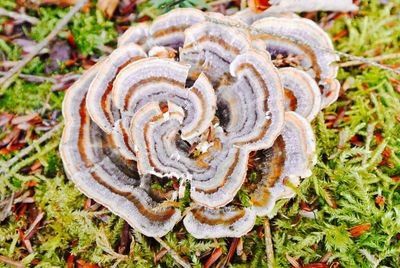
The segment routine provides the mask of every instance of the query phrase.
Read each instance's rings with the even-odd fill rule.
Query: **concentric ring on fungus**
[[[147,236],[163,236],[179,222],[182,217],[177,205],[186,189],[190,192],[190,205],[186,209],[183,225],[195,238],[239,237],[251,230],[257,216],[270,215],[276,201],[295,194],[287,184],[298,185],[301,179],[310,175],[315,156],[315,141],[310,122],[320,110],[336,99],[336,68],[330,65],[336,58],[313,49],[315,44],[331,48],[330,41],[315,24],[299,18],[267,18],[253,23],[253,28],[265,31],[264,35],[207,21],[207,15],[224,22],[242,24],[233,18],[192,9],[177,9],[154,20],[152,24],[140,24],[129,29],[119,40],[119,47],[104,60],[93,67],[69,89],[62,106],[66,124],[60,146],[61,155],[67,175],[81,191],[126,220],[131,226]],[[274,65],[269,52],[275,57],[278,51],[284,53],[305,54],[298,68],[288,67],[278,69]],[[251,200],[251,207],[245,207],[239,202],[237,194],[240,189],[248,193]],[[307,47],[289,41],[297,39],[314,45]],[[246,180],[252,172],[257,175],[257,181]],[[171,182],[180,184],[179,190],[171,186]],[[322,97],[318,85],[325,87]],[[326,91],[334,91],[333,96],[327,96]]]

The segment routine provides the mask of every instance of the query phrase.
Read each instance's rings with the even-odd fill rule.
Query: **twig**
[[[385,70],[392,72],[398,75],[400,75],[400,69],[396,69],[388,67],[375,61],[363,57],[357,56],[356,56],[346,53],[338,51],[323,49],[320,48],[320,49],[329,53],[334,53],[340,56],[348,58],[352,61],[358,61],[364,64],[365,64],[379,68]]]
[[[354,4],[351,0],[343,0],[339,1],[327,0],[281,0],[276,2],[275,0],[276,4],[272,3],[272,6],[265,11],[271,13],[294,12],[300,12],[321,11],[358,11],[358,6]]]
[[[55,79],[51,77],[38,76],[34,75],[20,74],[19,77],[29,82],[39,83],[48,82],[55,83]],[[4,72],[0,72],[0,76],[4,76],[8,73]]]
[[[4,256],[1,256],[0,254],[0,262],[2,262],[8,265],[14,267],[23,268],[26,266],[24,265],[20,262],[12,260]]]
[[[14,19],[28,22],[32,24],[36,24],[40,21],[37,18],[29,16],[28,15],[15,12],[3,9],[4,8],[0,8],[0,16],[6,16]]]
[[[62,128],[63,124],[64,123],[59,123],[59,124],[45,134],[41,137],[33,142],[32,144],[21,151],[16,155],[12,158],[6,162],[6,166],[9,167],[10,167],[14,164],[20,159],[28,154],[38,145],[49,139]]]
[[[269,220],[267,217],[264,222],[265,241],[266,245],[266,252],[268,263],[268,267],[271,268],[275,267],[274,255],[272,238],[271,233]]]
[[[55,38],[60,31],[64,28],[71,19],[81,8],[88,0],[80,0],[61,20],[55,27],[49,35],[45,37],[42,41],[35,46],[30,54],[29,54],[22,60],[6,73],[5,76],[0,79],[0,87],[1,85],[0,96],[3,92],[12,82],[11,78],[16,74],[20,72],[20,70],[34,58],[42,49],[46,47],[51,40]]]
[[[77,80],[81,77],[81,74],[70,73],[70,74],[61,75],[57,75],[50,77],[40,76],[34,75],[20,74],[19,77],[29,82],[38,83],[50,82],[50,83],[54,84],[51,89],[51,91],[57,91],[62,88],[64,88],[66,83],[69,82],[73,82]],[[0,76],[3,76],[7,73],[3,72],[0,72]]]
[[[173,259],[183,267],[188,268],[192,266],[189,264],[178,255],[172,248],[159,237],[154,237],[163,247],[167,249]]]
[[[394,54],[381,55],[376,57],[370,58],[367,59],[370,61],[372,61],[377,62],[392,59],[400,59],[400,53],[392,53]],[[347,67],[360,65],[365,63],[364,62],[357,60],[354,60],[350,61],[344,62],[337,64],[341,67]]]

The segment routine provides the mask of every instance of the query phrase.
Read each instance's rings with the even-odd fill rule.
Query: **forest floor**
[[[164,247],[154,239],[145,237],[131,229],[123,220],[81,194],[65,176],[58,151],[62,125],[61,104],[66,91],[77,76],[116,46],[116,37],[134,22],[149,20],[167,11],[159,8],[172,0],[145,0],[136,5],[134,1],[122,1],[115,14],[109,20],[91,3],[78,12],[50,44],[26,66],[9,87],[0,91],[0,267],[100,267],[171,267],[177,264]],[[341,58],[341,67],[338,75],[342,85],[339,100],[318,115],[313,124],[317,140],[318,161],[311,177],[303,180],[295,198],[279,201],[274,210],[276,215],[270,222],[276,267],[400,267],[400,77],[392,72]],[[359,13],[311,13],[301,14],[319,23],[332,37],[336,50],[358,56],[371,58],[389,55],[387,59],[377,58],[381,63],[391,68],[400,68],[400,0],[382,1],[361,1]],[[181,223],[173,231],[161,239],[195,268],[209,263],[221,264],[228,259],[231,267],[266,267],[267,261],[264,231],[265,218],[258,218],[256,226],[250,233],[239,239],[198,240],[187,234]],[[15,11],[25,10],[33,18],[32,24],[4,16],[0,16],[0,77],[31,51],[35,44],[47,36],[57,23],[70,9],[61,7],[28,5],[26,1],[0,0],[0,8]],[[228,13],[238,9],[238,2],[190,0],[179,4]],[[236,247],[240,249],[228,258],[228,251]]]

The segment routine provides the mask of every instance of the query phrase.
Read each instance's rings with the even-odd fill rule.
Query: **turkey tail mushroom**
[[[86,100],[87,104],[86,107],[93,121],[105,132],[114,136],[114,140],[122,155],[126,158],[131,160],[135,159],[132,149],[133,145],[130,140],[126,135],[126,128],[120,118],[119,112],[113,104],[112,101],[112,93],[114,81],[117,75],[127,64],[146,57],[146,54],[140,46],[133,44],[129,44],[118,48],[111,53],[108,58],[103,61],[98,69],[97,74],[89,88]]]
[[[232,118],[236,118],[235,121],[229,124],[228,133],[228,137],[237,145],[246,146],[249,151],[258,150],[270,147],[282,129],[284,120],[283,91],[281,82],[278,71],[273,65],[268,54],[264,51],[251,50],[238,56],[237,56],[230,66],[230,72],[233,77],[237,77],[237,81],[231,86],[225,86],[221,95],[226,97],[221,99],[230,104],[229,110]],[[236,98],[234,102],[227,100],[233,97]]]
[[[216,209],[212,209],[201,207],[197,207],[191,210],[185,218],[183,222],[185,227],[195,238],[200,239],[227,237],[239,237],[245,234],[251,230],[255,223],[256,215],[251,208],[240,208],[232,206]]]
[[[203,12],[197,9],[191,8],[182,8],[178,9],[175,9],[167,13],[156,18],[151,25],[143,23],[130,27],[118,40],[118,45],[120,46],[131,43],[135,43],[141,45],[147,51],[155,46],[165,46],[177,49],[179,47],[181,47],[185,40],[184,32],[187,28],[193,25],[205,20],[205,17]]]
[[[160,207],[150,197],[144,189],[140,188],[140,177],[137,172],[136,167],[133,162],[125,162],[119,158],[112,145],[109,135],[103,132],[90,118],[86,108],[86,100],[87,90],[101,67],[100,63],[89,71],[70,88],[63,103],[63,112],[65,120],[65,126],[60,144],[60,151],[64,164],[65,170],[68,176],[83,193],[109,209],[116,214],[127,220],[129,224],[148,236],[162,236],[172,229],[180,217],[180,211],[172,207]]]
[[[133,43],[142,46],[146,41],[149,37],[149,24],[144,22],[130,27],[118,38],[118,46],[122,46]]]
[[[96,76],[90,86],[87,96],[87,108],[91,117],[101,129],[107,133],[111,133],[115,122],[116,121],[113,115],[111,99],[111,93],[113,88],[113,84],[116,77],[120,70],[130,63],[146,57],[146,53],[142,48],[135,44],[130,44],[128,45],[119,47],[110,54],[107,59],[103,61]]]
[[[249,232],[255,223],[256,215],[269,216],[277,200],[291,196],[300,179],[311,175],[311,168],[315,163],[315,141],[310,122],[322,108],[336,100],[338,94],[337,67],[331,64],[338,58],[324,50],[333,48],[327,35],[314,23],[291,15],[274,18],[265,18],[252,23],[252,33],[239,14],[235,18],[188,8],[174,10],[157,18],[151,23],[132,26],[118,40],[119,47],[106,58],[87,71],[68,91],[63,103],[65,126],[59,147],[66,173],[81,191],[127,221],[131,226],[147,236],[164,236],[181,220],[181,212],[177,207],[187,204],[180,199],[185,194],[190,200],[182,223],[195,238],[239,237]],[[278,66],[275,58],[279,56],[300,56],[298,68]],[[241,189],[250,193],[250,207],[245,207],[237,202]],[[255,171],[258,179],[250,183],[245,177]]]
[[[216,100],[214,91],[206,76],[200,75],[191,88],[185,88],[186,81],[188,74],[189,66],[174,61],[169,59],[151,58],[140,60],[129,65],[121,71],[114,82],[113,95],[113,102],[116,106],[121,111],[122,117],[131,117],[147,102],[151,102],[172,101],[183,109],[186,114],[182,131],[182,139],[188,139],[192,138],[207,130],[214,116],[216,107]]]
[[[251,196],[251,200],[254,206],[257,215],[263,216],[268,215],[272,210],[277,200],[290,197],[294,194],[293,190],[288,186],[288,182],[297,187],[300,181],[299,178],[307,177],[311,175],[311,168],[314,164],[315,152],[315,138],[310,123],[303,117],[293,112],[285,112],[285,123],[282,134],[276,140],[273,146],[265,152],[266,158],[262,169],[261,180],[258,184],[256,189]]]
[[[279,69],[279,71],[283,85],[285,98],[285,111],[293,111],[297,113],[305,118],[311,122],[320,110],[321,104],[321,95],[320,90],[317,84],[308,73],[298,69],[289,67]]]
[[[180,53],[180,61],[189,64],[191,67],[191,77],[195,78],[197,74],[204,72],[213,84],[216,85],[221,83],[221,78],[228,72],[230,63],[235,59],[235,57],[247,51],[250,47],[250,37],[248,33],[240,29],[233,28],[208,22],[201,22],[189,28],[185,31],[185,41],[182,49]]]
[[[315,79],[322,88],[322,96],[321,107],[324,108],[336,101],[340,89],[340,85],[336,79],[338,68],[334,63],[339,57],[335,53],[330,52],[334,50],[332,42],[327,33],[322,30],[317,24],[310,20],[302,18],[281,18],[269,17],[254,22],[251,26],[253,38],[261,40],[265,43],[266,49],[271,55],[274,58],[280,55],[284,57],[291,56],[296,56],[300,57],[300,67],[309,73]]]

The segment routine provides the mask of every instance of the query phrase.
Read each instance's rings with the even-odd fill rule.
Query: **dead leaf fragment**
[[[380,195],[379,195],[375,197],[375,202],[376,204],[381,206],[384,205],[385,201],[385,197]]]
[[[351,236],[353,237],[357,237],[361,235],[367,231],[369,228],[370,230],[371,224],[369,223],[365,223],[352,227],[349,231]]]
[[[249,0],[248,3],[250,9],[254,12],[259,13],[269,8],[272,5],[269,2],[269,0]]]
[[[113,15],[118,5],[119,1],[120,0],[99,0],[96,5],[97,9],[101,10],[107,18],[111,18]]]

